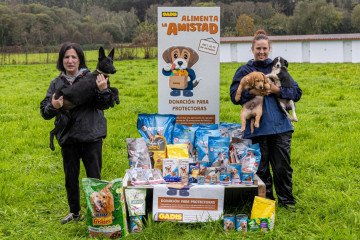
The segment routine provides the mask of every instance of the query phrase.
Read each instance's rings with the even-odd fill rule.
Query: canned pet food
[[[220,175],[220,184],[225,185],[231,185],[231,173],[229,172],[221,172]]]
[[[240,214],[236,215],[236,230],[238,231],[242,231],[247,232],[247,229],[248,219],[247,215],[243,214]]]
[[[131,233],[135,233],[143,231],[142,230],[142,216],[130,216],[130,227]]]
[[[216,175],[212,175],[211,177],[210,175],[210,182],[208,182],[212,185],[216,185],[217,183],[217,176]]]
[[[242,184],[252,185],[254,180],[254,173],[252,172],[242,172]]]
[[[227,214],[223,216],[224,225],[224,229],[225,231],[229,231],[235,228],[235,216],[232,214]]]
[[[198,176],[198,177],[197,181],[199,185],[204,185],[205,181],[205,176]]]
[[[231,178],[232,184],[240,184],[241,182],[241,166],[243,166],[239,163],[232,163],[230,164],[230,168]]]

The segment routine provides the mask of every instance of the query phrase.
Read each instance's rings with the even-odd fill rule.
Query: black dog
[[[58,117],[54,123],[55,127],[50,133],[50,147],[54,152],[55,148],[53,142],[54,136],[61,131],[65,131],[67,127],[70,127],[71,118],[70,114],[68,110],[72,109],[77,106],[81,105],[87,102],[91,101],[96,98],[98,88],[96,82],[97,76],[100,74],[104,74],[105,78],[109,76],[107,75],[116,73],[116,69],[113,64],[114,50],[113,48],[107,57],[105,54],[104,49],[100,46],[99,52],[99,56],[97,65],[96,70],[89,74],[80,81],[74,85],[65,87],[56,91],[56,95],[55,98],[57,99],[62,95],[64,100],[62,110]],[[119,104],[119,100],[118,89],[113,87],[109,87],[112,93],[111,98],[109,104],[113,108],[115,104]]]
[[[280,57],[277,57],[273,60],[272,65],[272,72],[266,76],[278,87],[283,87],[288,88],[292,87],[292,83],[290,79],[290,75],[287,70],[288,64],[288,63],[284,58]],[[294,101],[293,100],[277,98],[278,101],[281,109],[291,121],[293,121],[297,122],[298,120],[296,116],[295,107]],[[292,116],[288,113],[288,109],[292,111]]]

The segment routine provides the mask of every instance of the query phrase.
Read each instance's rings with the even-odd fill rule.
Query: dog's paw
[[[163,67],[164,71],[170,71],[172,67],[172,64],[170,63],[166,63]]]
[[[254,127],[259,128],[259,123],[254,123]]]

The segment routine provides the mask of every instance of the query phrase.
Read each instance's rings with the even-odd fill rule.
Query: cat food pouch
[[[260,147],[258,143],[257,144],[249,145],[248,148],[246,148],[241,158],[242,170],[242,172],[251,172],[256,173],[260,164],[261,156]]]
[[[188,145],[189,153],[190,157],[194,157],[195,149],[195,134],[198,127],[190,127],[185,125],[175,124],[173,135],[173,144],[186,144]]]
[[[223,170],[227,170],[229,160],[229,156],[228,154],[229,152],[230,138],[226,137],[219,137],[209,136],[208,138],[209,158],[209,167],[220,167],[222,171]]]
[[[149,141],[148,146],[148,150],[154,161],[154,168],[156,168],[162,170],[162,159],[166,158],[167,156],[167,142],[165,137],[159,135],[155,135],[153,139],[152,137]]]
[[[164,183],[165,181],[162,176],[161,170],[155,168],[153,169],[143,169],[144,174],[147,180],[150,185]]]
[[[167,146],[167,157],[170,158],[189,158],[189,154],[188,145],[186,144],[172,144]]]
[[[83,191],[87,205],[87,213],[86,222],[88,227],[89,237],[98,237],[114,239],[124,237],[128,234],[127,229],[126,215],[125,202],[125,198],[123,194],[122,180],[121,178],[115,179],[109,182],[104,180],[100,180],[92,178],[82,178]]]
[[[132,169],[127,169],[126,172],[127,173],[129,178],[132,185],[147,185],[148,183],[144,174],[144,173],[141,168],[130,168]]]
[[[159,135],[165,137],[167,141],[167,143],[172,144],[172,140],[173,138],[172,136],[176,120],[176,115],[168,114],[147,114],[143,113],[138,115],[137,126],[138,130],[140,134],[146,141],[148,144],[150,141],[150,139],[155,138],[155,135]]]
[[[269,218],[269,222],[268,224],[269,230],[273,231],[275,220],[275,204],[276,202],[272,200],[256,196],[255,196],[251,212],[251,218]]]
[[[151,163],[150,156],[148,152],[148,147],[144,139],[142,138],[127,138],[126,140],[128,153],[128,157],[130,168],[146,168],[150,169],[151,167]]]
[[[231,138],[236,138],[243,139],[243,132],[241,132],[241,123],[232,123],[220,122],[220,128],[221,136],[224,137],[229,137],[231,141],[233,139]]]
[[[146,193],[146,189],[140,188],[126,188],[125,191],[126,201],[128,208],[129,216],[144,215],[146,214],[146,207],[145,203]]]
[[[215,130],[198,129],[196,132],[196,139],[195,143],[197,158],[198,161],[209,161],[208,150],[208,137],[211,136],[215,136],[220,137],[220,130],[217,129]]]

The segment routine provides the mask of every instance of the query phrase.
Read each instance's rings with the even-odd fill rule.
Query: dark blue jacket
[[[254,132],[251,136],[250,127],[250,120],[247,120],[246,129],[244,135],[245,138],[249,138],[257,136],[277,134],[291,131],[293,133],[293,129],[290,120],[286,116],[280,109],[276,99],[276,95],[272,94],[264,97],[263,114],[260,121],[260,128],[254,128]],[[234,76],[233,81],[230,87],[230,96],[233,103],[242,105],[246,102],[254,98],[255,95],[250,94],[248,90],[244,90],[241,95],[241,98],[239,102],[235,102],[235,96],[240,82],[243,77],[250,73],[254,71],[258,71],[268,75],[271,71],[271,59],[267,59],[264,61],[259,61],[251,60],[245,65],[239,67],[236,72]],[[278,97],[286,99],[291,99],[295,102],[299,101],[302,95],[302,91],[299,87],[297,83],[291,78],[293,84],[293,88],[285,88],[281,87],[281,92]]]

